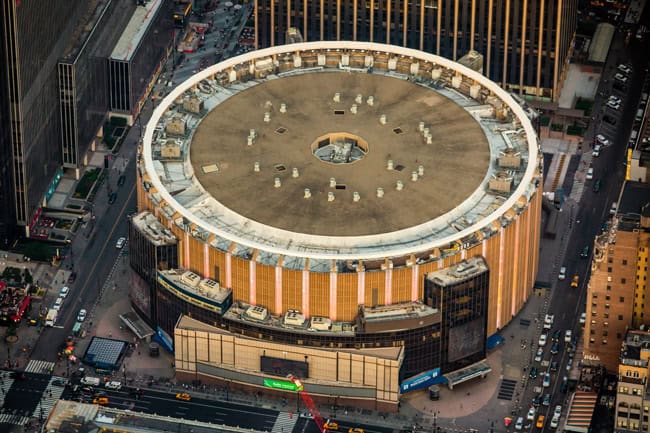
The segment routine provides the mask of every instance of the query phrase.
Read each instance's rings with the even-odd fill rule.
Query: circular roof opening
[[[360,137],[353,134],[341,132],[331,133],[318,137],[311,145],[312,154],[322,162],[333,164],[352,164],[364,158],[368,152],[368,143]]]

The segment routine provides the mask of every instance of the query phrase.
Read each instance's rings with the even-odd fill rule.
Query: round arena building
[[[298,339],[277,337],[284,331],[293,335],[303,330],[309,336],[338,329],[361,333],[417,329],[417,321],[405,327],[396,323],[419,308],[429,308],[440,333],[466,323],[466,332],[481,340],[482,348],[448,348],[430,362],[403,355],[399,381],[423,370],[421,365],[442,366],[442,372],[456,370],[484,356],[486,339],[508,323],[530,297],[537,271],[540,232],[542,160],[535,131],[525,111],[508,93],[479,73],[447,59],[411,49],[372,43],[335,41],[291,44],[251,52],[211,66],[178,85],[155,109],[140,148],[138,168],[138,211],[150,215],[135,217],[132,225],[143,234],[154,220],[174,240],[175,260],[157,260],[158,283],[157,307],[145,312],[169,334],[179,335],[176,313],[165,312],[171,295],[201,309],[201,298],[227,302],[203,315],[181,309],[177,312],[216,326],[249,321],[259,327],[278,325],[270,340],[299,345]],[[181,289],[195,277],[222,291]],[[338,347],[359,347],[352,337]],[[395,323],[378,324],[390,316]],[[266,339],[258,329],[250,334]],[[462,336],[449,331],[446,339]],[[334,335],[320,340],[338,341]]]

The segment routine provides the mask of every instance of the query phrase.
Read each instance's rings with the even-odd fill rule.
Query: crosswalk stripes
[[[0,413],[0,424],[24,425],[28,422],[30,418],[28,417],[10,414],[2,413]]]
[[[41,360],[30,360],[25,369],[25,372],[30,373],[50,374],[50,370],[56,366],[54,362],[45,361]]]
[[[52,386],[52,382],[57,381],[61,381],[65,379],[59,377],[53,376],[50,380],[50,382],[47,387],[44,391],[39,402],[36,407],[32,415],[33,417],[46,418],[50,415],[49,414],[54,406],[60,398],[64,390],[64,387],[53,385]]]
[[[297,421],[298,416],[295,413],[293,416],[287,412],[279,412],[273,427],[272,433],[291,433]]]

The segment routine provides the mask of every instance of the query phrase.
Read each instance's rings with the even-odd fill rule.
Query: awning
[[[479,377],[483,377],[491,371],[491,367],[487,363],[483,362],[479,362],[469,366],[444,375],[443,376],[447,381],[449,389],[453,389],[453,386],[470,380]]]
[[[492,334],[494,335],[489,336],[487,340],[487,349],[490,350],[503,343],[505,340],[501,335],[497,334]]]

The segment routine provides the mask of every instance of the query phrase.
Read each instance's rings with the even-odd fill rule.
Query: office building
[[[299,31],[305,41],[332,40],[348,40],[378,42],[418,49],[457,61],[473,49],[483,55],[485,75],[503,87],[529,97],[545,100],[557,100],[564,68],[570,56],[577,20],[577,0],[416,0],[409,2],[378,0],[324,0],[320,1],[300,0],[255,0],[255,22],[256,46],[260,48],[284,44],[291,29]]]
[[[615,433],[650,432],[649,416],[650,412],[647,408],[650,406],[650,389],[648,382],[648,377],[650,373],[650,332],[644,330],[630,329],[626,333],[619,352],[619,362],[617,366],[618,379],[615,408]]]
[[[0,212],[0,242],[19,234],[18,226],[24,227],[24,234],[29,234],[30,225],[34,223],[38,213],[59,179],[61,170],[59,93],[57,83],[57,63],[70,43],[77,23],[82,16],[87,3],[67,0],[38,0],[18,2],[11,0],[1,0],[0,5],[0,42],[2,46],[0,62],[0,95],[0,115],[3,121],[0,136],[0,179],[0,196],[3,208]]]
[[[235,334],[269,344],[268,350],[288,351],[272,345],[294,346],[295,361],[304,356],[319,357],[306,348],[334,349],[404,347],[403,354],[392,354],[402,392],[445,374],[452,384],[487,372],[480,364],[491,336],[511,321],[530,295],[537,271],[540,226],[542,164],[535,131],[524,109],[504,90],[476,72],[444,58],[415,50],[382,44],[328,41],[276,46],[230,59],[197,73],[162,100],[147,128],[139,157],[137,188],[139,212],[148,212],[177,239],[179,269],[157,272],[156,329],[159,338],[181,360],[190,355],[177,342],[180,315],[187,315],[226,334]],[[232,367],[213,364],[208,373],[193,362],[177,364],[177,374],[223,378]],[[394,408],[397,403],[395,383],[388,389],[357,390],[355,395]],[[327,376],[329,392],[350,378]],[[464,345],[452,346],[460,334],[471,335]],[[131,255],[151,254],[132,248]],[[448,376],[467,368],[471,373]]]
[[[108,59],[109,89],[109,107],[112,114],[125,117],[130,124],[141,110],[152,87],[169,54],[173,48],[174,29],[173,12],[176,3],[171,0],[156,0],[147,2],[137,8],[119,39]]]
[[[618,212],[606,226],[606,230],[596,238],[594,245],[592,271],[588,286],[584,345],[585,358],[594,363],[601,363],[610,372],[616,371],[618,367],[619,348],[625,337],[626,330],[650,324],[650,302],[645,301],[649,295],[647,278],[648,260],[650,248],[650,205],[647,200],[648,187],[644,184],[630,182],[626,184]]]
[[[99,136],[109,108],[108,97],[109,82],[108,71],[108,58],[120,35],[136,9],[136,3],[112,0],[88,2],[89,6],[74,33],[72,42],[59,61],[58,71],[59,96],[61,115],[61,147],[63,167],[78,170],[88,164],[88,152],[95,150],[95,140]],[[77,170],[76,178],[81,174]]]

